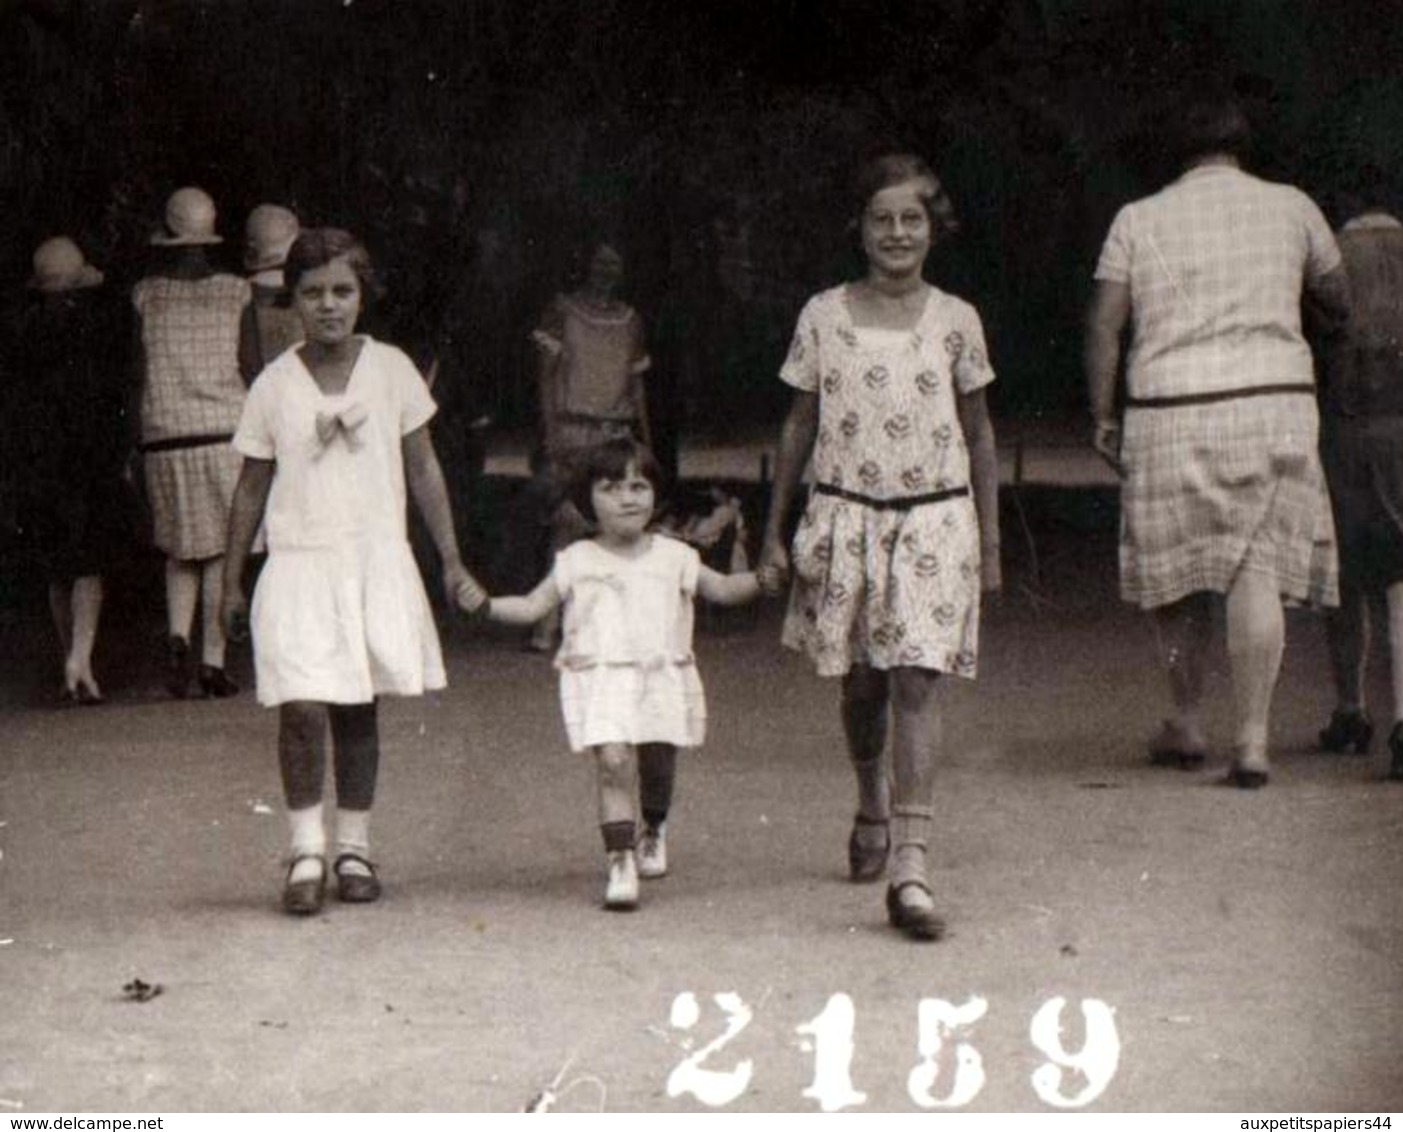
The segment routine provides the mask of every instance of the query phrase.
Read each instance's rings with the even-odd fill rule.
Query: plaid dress
[[[141,439],[146,487],[152,509],[155,544],[171,558],[199,561],[225,553],[228,515],[242,460],[229,443],[240,417],[246,393],[239,371],[239,338],[242,313],[252,297],[249,283],[232,275],[214,274],[197,280],[155,276],[141,280],[133,290],[133,302],[140,319],[145,368],[141,401]]]
[[[1128,358],[1120,555],[1122,597],[1148,610],[1200,591],[1226,593],[1242,569],[1271,573],[1286,599],[1333,605],[1337,598],[1333,524],[1317,450],[1318,421],[1312,359],[1300,327],[1301,290],[1340,265],[1340,251],[1319,209],[1299,190],[1259,180],[1229,165],[1195,167],[1160,193],[1124,207],[1115,219],[1096,270],[1096,279],[1129,286],[1134,314],[1134,336]],[[1264,386],[1295,391],[1263,393]]]

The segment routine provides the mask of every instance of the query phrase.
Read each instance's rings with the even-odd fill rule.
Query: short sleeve
[[[679,540],[670,540],[675,543],[679,557],[680,591],[689,597],[696,594],[701,563],[700,554],[695,548]]]
[[[989,359],[981,320],[975,308],[967,304],[962,305],[957,329],[947,335],[944,344],[951,360],[951,370],[956,391],[961,394],[971,393],[990,384],[996,378]]]
[[[645,372],[651,368],[652,362],[648,352],[642,319],[635,312],[631,312],[629,327],[630,334],[629,373],[636,375]]]
[[[276,447],[272,425],[272,397],[274,380],[266,369],[250,387],[232,443],[236,451],[249,458],[265,460],[275,459]]]
[[[1316,204],[1302,193],[1302,198],[1307,248],[1306,278],[1314,282],[1341,266],[1343,261],[1338,243],[1325,218]]]
[[[819,389],[819,333],[815,299],[810,300],[800,313],[786,359],[781,368],[779,376],[781,380],[799,390],[816,393]]]
[[[437,411],[437,406],[422,376],[408,357],[396,348],[388,347],[388,353],[392,360],[389,367],[392,371],[399,411],[399,430],[402,437],[425,425]]]
[[[563,349],[566,319],[566,313],[562,297],[557,295],[543,313],[537,327],[532,331],[531,340],[544,351],[553,355],[559,355]]]
[[[1095,271],[1094,278],[1099,281],[1128,284],[1131,277],[1131,241],[1132,215],[1128,205],[1117,213],[1102,249]]]
[[[573,551],[573,547],[568,547],[556,553],[553,561],[550,576],[562,601],[570,593],[577,576],[578,553]]]

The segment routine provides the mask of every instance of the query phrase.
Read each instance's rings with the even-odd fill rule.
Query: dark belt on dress
[[[142,443],[138,445],[138,450],[143,453],[149,453],[179,450],[209,446],[231,442],[233,438],[233,433],[222,433],[220,434],[205,434],[171,438]]]
[[[566,423],[599,426],[623,426],[632,428],[637,424],[637,417],[622,418],[601,416],[569,411],[561,411],[554,414],[555,421]]]
[[[1292,383],[1254,386],[1178,396],[1138,398],[1126,398],[1126,408],[1164,408],[1215,403],[1223,401],[1269,395],[1292,394],[1315,395],[1316,389],[1313,384]]]
[[[906,510],[919,506],[969,495],[969,486],[962,486],[923,494],[885,499],[873,498],[832,485],[819,483],[814,486],[815,493],[833,496],[880,510]]]

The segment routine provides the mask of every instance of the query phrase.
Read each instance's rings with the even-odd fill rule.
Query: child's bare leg
[[[612,743],[595,747],[601,831],[609,861],[609,874],[604,903],[607,909],[632,909],[638,904],[638,878],[635,854],[636,836],[635,802],[638,786],[638,762],[635,750],[630,744]]]
[[[65,667],[65,683],[68,688],[73,689],[81,685],[94,697],[100,697],[101,693],[92,672],[92,658],[104,596],[103,581],[100,576],[90,575],[78,578],[73,584],[71,596],[71,637]]]
[[[934,803],[934,758],[940,746],[942,731],[939,673],[925,669],[899,668],[891,673],[893,732],[892,756],[893,772],[892,809],[893,858],[891,865],[891,883],[901,904],[912,910],[930,913],[934,908],[927,875],[927,850]]]
[[[595,747],[597,772],[599,815],[600,827],[605,831],[606,849],[633,848],[634,827],[636,823],[635,800],[637,796],[638,762],[634,747],[630,744],[610,743]],[[610,844],[609,828],[628,826],[627,844]],[[622,830],[615,837],[622,837]]]
[[[290,873],[289,881],[294,883],[316,879],[325,866],[326,841],[323,820],[323,788],[326,760],[326,704],[296,700],[280,706],[278,747],[280,770],[291,830],[291,853],[294,858],[301,858]]]
[[[337,817],[335,855],[338,875],[372,876],[368,827],[377,782],[379,754],[377,713],[376,703],[331,706],[329,712],[334,748],[333,763],[337,794]],[[346,853],[352,855],[349,859],[341,860]]]

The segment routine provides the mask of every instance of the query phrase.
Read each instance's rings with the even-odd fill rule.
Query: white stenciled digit
[[[949,1087],[943,1097],[934,1096],[933,1090],[940,1075],[940,1055],[948,1038],[953,1037],[957,1030],[971,1026],[986,1014],[988,1007],[987,999],[972,995],[961,1007],[940,999],[921,999],[918,1004],[918,1050],[921,1060],[908,1076],[908,1093],[916,1104],[924,1108],[957,1108],[968,1104],[982,1089],[986,1080],[980,1053],[966,1041],[956,1041],[953,1051],[954,1069]]]
[[[1120,1054],[1120,1042],[1111,1007],[1099,999],[1082,999],[1081,1006],[1085,1027],[1085,1040],[1080,1052],[1069,1054],[1063,1047],[1061,1017],[1067,1000],[1061,996],[1048,1000],[1035,1014],[1030,1027],[1030,1036],[1033,1044],[1050,1059],[1034,1072],[1031,1079],[1035,1092],[1044,1103],[1057,1108],[1077,1108],[1088,1104],[1102,1094],[1116,1073]],[[1072,1096],[1065,1096],[1062,1090],[1064,1069],[1080,1074],[1085,1084]]]
[[[719,1107],[729,1104],[739,1097],[749,1085],[754,1069],[753,1060],[748,1058],[738,1062],[732,1069],[723,1071],[703,1068],[702,1063],[741,1033],[751,1021],[754,1014],[736,993],[725,992],[714,994],[713,1000],[727,1017],[727,1025],[721,1036],[691,1053],[672,1070],[667,1083],[667,1094],[674,1099],[688,1092],[708,1106]],[[673,1000],[670,1017],[671,1024],[675,1029],[690,1030],[700,1021],[701,1010],[695,995],[684,991]]]
[[[866,1094],[855,1089],[851,1077],[851,1067],[854,1051],[853,1035],[856,1011],[850,997],[842,992],[831,996],[820,1014],[795,1029],[801,1037],[811,1038],[814,1055],[814,1078],[812,1084],[803,1090],[802,1096],[817,1101],[823,1112],[835,1112],[847,1107],[866,1103]]]

